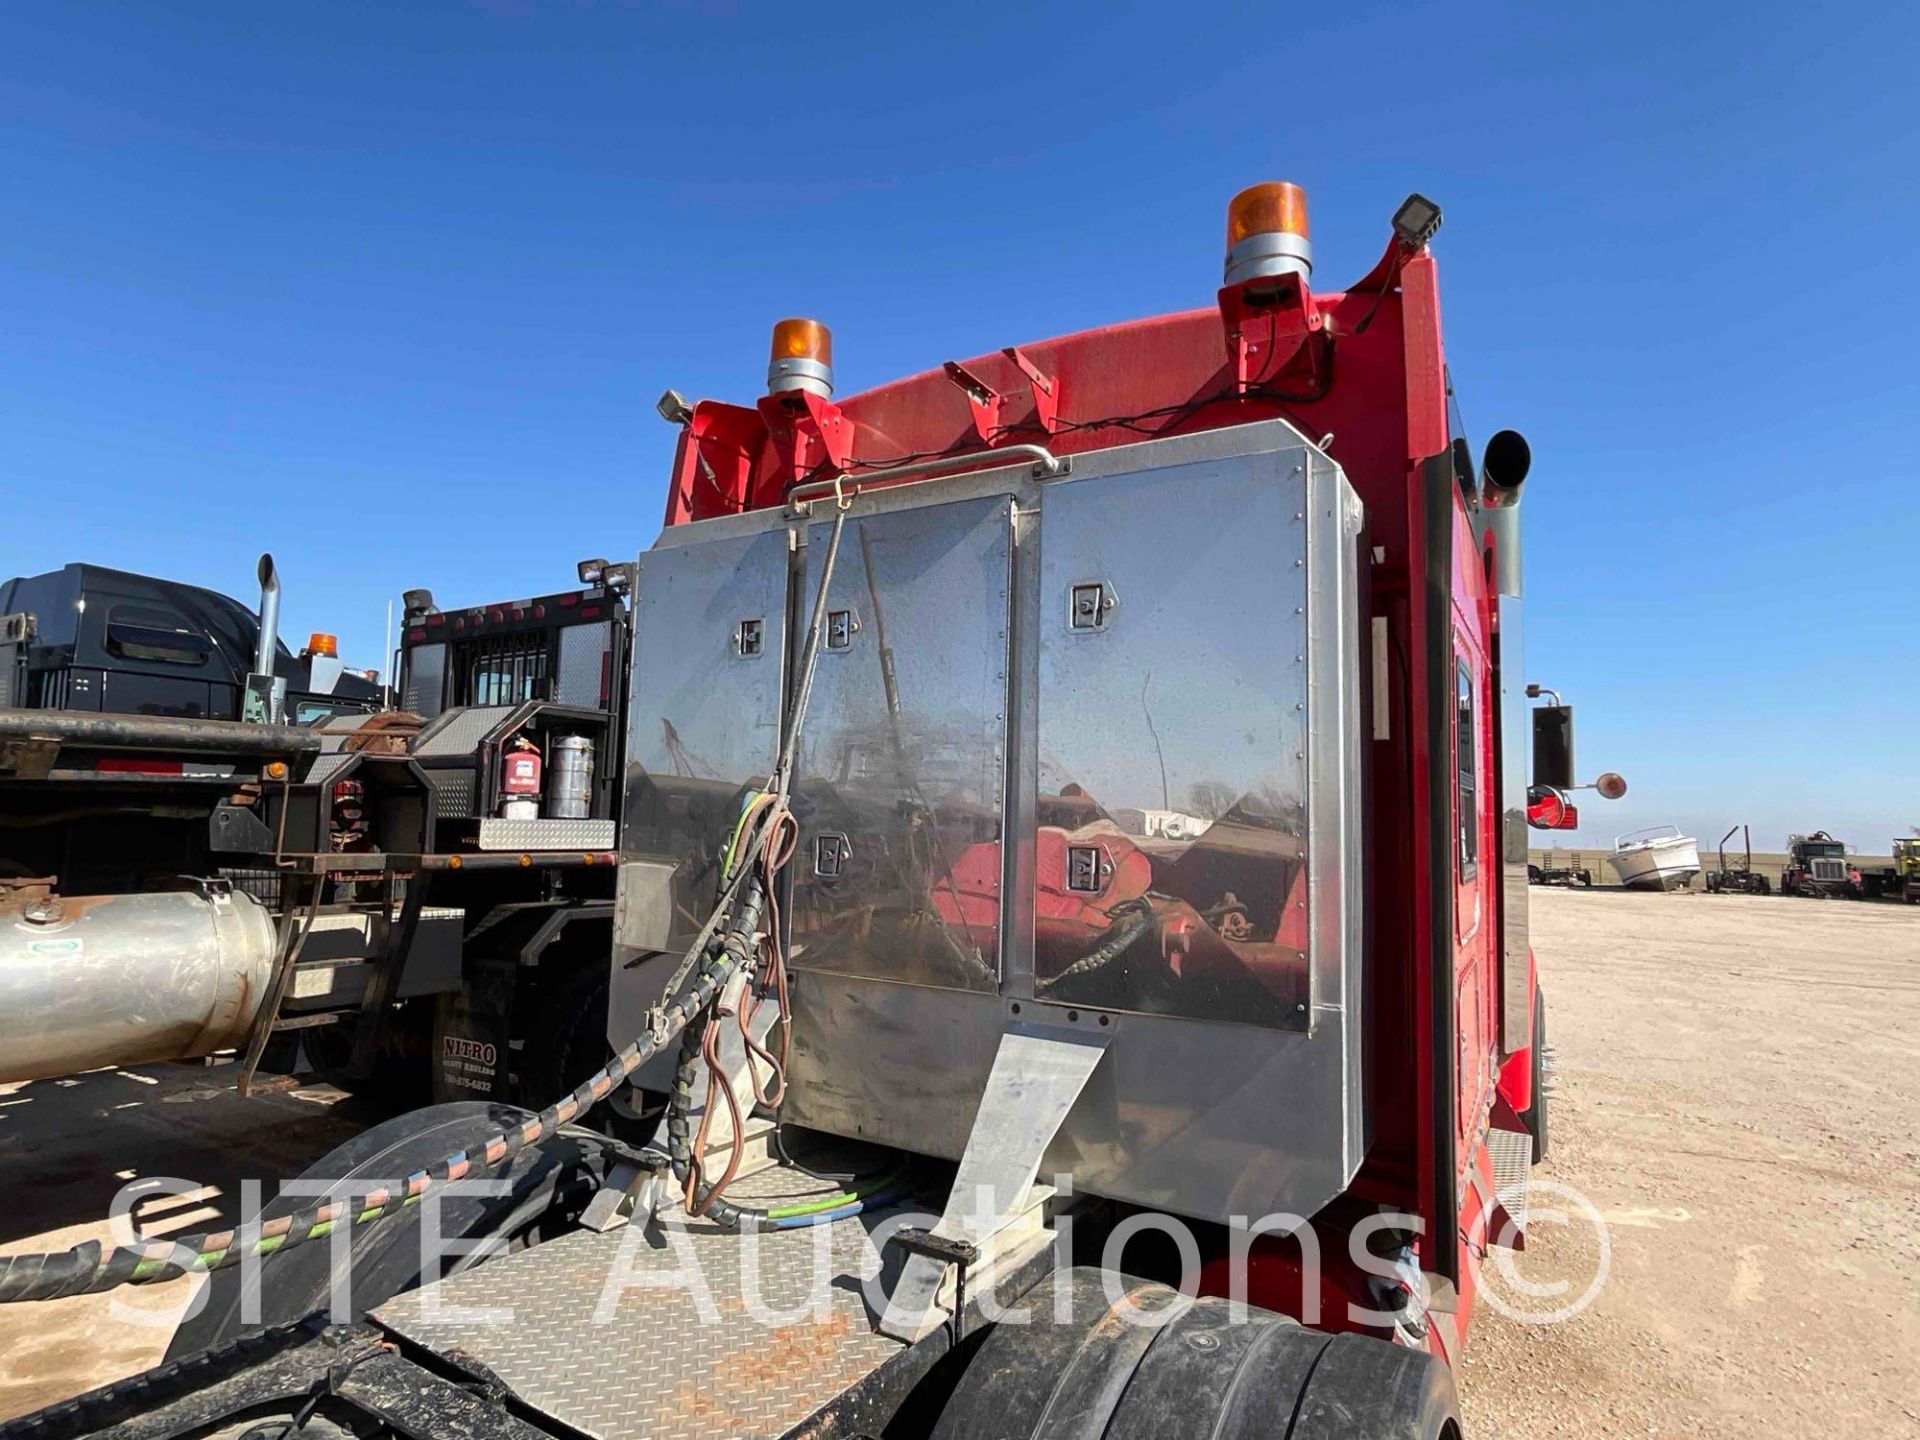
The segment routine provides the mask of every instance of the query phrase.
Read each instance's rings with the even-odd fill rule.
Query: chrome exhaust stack
[[[1481,532],[1493,540],[1493,577],[1498,596],[1500,627],[1496,674],[1499,708],[1502,921],[1502,1045],[1508,1052],[1532,1044],[1528,912],[1529,739],[1534,721],[1522,667],[1525,609],[1520,505],[1531,462],[1530,445],[1518,431],[1504,428],[1489,438],[1481,457],[1478,519]]]
[[[261,591],[257,643],[252,669],[247,681],[242,716],[245,722],[275,724],[281,723],[285,704],[285,681],[276,675],[281,588],[271,553],[263,553],[258,562],[257,573]]]
[[[1495,538],[1495,570],[1498,591],[1505,596],[1518,597],[1522,595],[1521,543],[1518,510],[1531,464],[1530,445],[1518,431],[1506,429],[1492,435],[1483,452],[1479,501],[1483,525]]]

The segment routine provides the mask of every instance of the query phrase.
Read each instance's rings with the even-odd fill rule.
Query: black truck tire
[[[1520,1116],[1532,1138],[1531,1161],[1536,1166],[1546,1159],[1549,1148],[1548,1100],[1545,1083],[1546,1009],[1543,990],[1536,989],[1534,999],[1533,1037],[1530,1055],[1531,1101],[1529,1108]]]
[[[1308,1379],[1296,1420],[1284,1434],[1291,1440],[1460,1440],[1460,1424],[1452,1372],[1434,1356],[1364,1336],[1345,1334],[1332,1338]]]
[[[349,1140],[308,1168],[301,1178],[362,1192],[370,1181],[399,1180],[447,1155],[469,1149],[531,1117],[532,1112],[483,1101],[464,1101],[428,1107],[397,1116]],[[331,1240],[329,1236],[263,1259],[257,1268],[258,1309],[246,1315],[247,1267],[216,1270],[209,1278],[205,1305],[177,1328],[166,1354],[169,1361],[193,1354],[257,1328],[288,1323],[327,1307],[331,1297]],[[606,1147],[591,1136],[566,1134],[522,1151],[510,1164],[490,1173],[475,1169],[472,1177],[508,1181],[511,1189],[500,1196],[448,1195],[439,1206],[442,1237],[471,1240],[502,1233],[516,1233],[563,1196],[585,1201],[606,1171]],[[352,1315],[335,1318],[349,1320],[422,1282],[422,1212],[417,1206],[352,1229],[350,1238]],[[317,1202],[318,1195],[280,1195],[263,1208],[262,1218],[274,1218]]]
[[[353,1075],[351,1063],[357,1024],[368,1023],[369,1016],[356,1017],[354,1023],[318,1027],[274,1037],[260,1068],[269,1073],[307,1073],[324,1083],[389,1109],[411,1110],[431,1102],[430,1032],[417,1033],[422,1017],[430,1017],[430,1002],[413,1001],[384,1017],[388,1040],[374,1053],[367,1075]],[[272,1057],[273,1047],[283,1041],[294,1042],[277,1063]],[[416,1027],[416,1042],[409,1047],[403,1037],[403,1027]]]
[[[1030,1312],[1029,1323],[1000,1322],[981,1341],[934,1426],[932,1440],[969,1440],[984,1435],[1016,1440],[1086,1434],[1109,1440],[1157,1440],[1188,1435],[1233,1440],[1444,1440],[1459,1435],[1453,1385],[1447,1368],[1430,1356],[1360,1335],[1335,1336],[1303,1327],[1291,1318],[1259,1311],[1236,1323],[1231,1302],[1218,1298],[1190,1299],[1166,1286],[1083,1267],[1040,1282],[1019,1304]],[[1072,1302],[1065,1320],[1055,1312],[1055,1282],[1066,1285]],[[1123,1295],[1122,1307],[1109,1300],[1104,1287],[1110,1277]]]
[[[577,1087],[608,1062],[614,1051],[607,1038],[610,977],[604,957],[600,962],[559,979],[541,996],[527,1030],[518,1063],[517,1099],[531,1106],[546,1106]]]

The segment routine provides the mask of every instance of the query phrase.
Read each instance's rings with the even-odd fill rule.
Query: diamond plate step
[[[529,1407],[592,1436],[677,1440],[782,1435],[903,1348],[877,1331],[862,1286],[882,1273],[882,1259],[868,1236],[893,1210],[825,1226],[744,1237],[684,1215],[676,1206],[656,1227],[629,1226],[603,1234],[580,1230],[388,1301],[373,1313],[380,1325],[440,1352],[456,1347],[494,1371]],[[771,1167],[737,1181],[728,1196],[763,1207],[837,1189],[792,1171]],[[489,1308],[501,1313],[488,1320],[472,1313]]]
[[[1524,1235],[1527,1225],[1528,1182],[1531,1170],[1532,1138],[1529,1134],[1497,1129],[1488,1131],[1488,1144],[1492,1161],[1496,1194],[1500,1203]]]

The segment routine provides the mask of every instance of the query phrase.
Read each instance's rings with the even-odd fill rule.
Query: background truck
[[[1710,893],[1739,893],[1764,896],[1772,893],[1768,878],[1754,869],[1749,826],[1731,826],[1720,839],[1717,852],[1718,867],[1705,873],[1705,888]],[[1737,864],[1729,862],[1725,845],[1737,829],[1743,834],[1743,854]]]
[[[411,711],[379,711],[380,688],[314,644],[296,660],[276,644],[279,578],[263,556],[261,619],[214,593],[84,565],[7,586],[12,603],[36,603],[11,662],[22,704],[0,714],[0,1078],[18,1080],[241,1048],[243,1089],[260,1070],[317,1072],[349,1086],[376,1080],[399,1096],[541,1093],[601,1058],[621,731],[615,721],[628,653],[623,570],[598,563],[580,590],[443,614],[427,592],[409,592],[397,680]]]
[[[1789,835],[1789,857],[1782,874],[1780,890],[1783,896],[1860,898],[1863,892],[1861,871],[1849,862],[1845,844],[1822,830],[1806,834]]]
[[[1893,865],[1861,870],[1862,893],[1869,898],[1884,898],[1920,904],[1920,836],[1896,837],[1890,844]]]
[[[1459,1437],[1453,1382],[1489,1247],[1523,1241],[1527,1166],[1546,1151],[1545,1012],[1527,935],[1527,791],[1570,788],[1571,713],[1555,763],[1528,777],[1518,502],[1530,455],[1516,432],[1498,432],[1476,466],[1452,399],[1430,242],[1441,212],[1417,194],[1398,209],[1380,260],[1345,290],[1316,291],[1302,192],[1266,183],[1230,203],[1224,282],[1208,306],[989,353],[836,399],[827,328],[802,319],[775,325],[767,393],[751,403],[661,401],[680,435],[662,534],[631,570],[632,631],[605,1065],[539,1112],[467,1102],[400,1116],[320,1163],[326,1198],[281,1197],[260,1227],[184,1244],[0,1257],[0,1300],[29,1300],[209,1268],[211,1304],[175,1343],[179,1363],[34,1418],[45,1436],[130,1424],[146,1435],[206,1435],[281,1424],[329,1433],[876,1436],[1223,1435]],[[439,864],[472,875],[484,854],[445,843],[485,825],[514,732],[508,715],[474,718],[498,751],[440,776],[420,741],[365,770],[371,875],[388,874],[413,774],[456,792],[457,819],[435,808]],[[433,1202],[466,1177],[501,1178],[508,1193],[436,1213],[439,1232],[501,1246],[422,1293],[421,1235]],[[455,654],[472,629],[412,606],[410,677],[502,672]],[[345,879],[354,851],[314,812],[284,811],[310,874]],[[324,1326],[330,1244],[346,1229],[357,1319]],[[640,1087],[666,1110],[626,1140],[605,1128],[607,1100]],[[265,1332],[240,1342],[243,1258],[261,1252]],[[607,1305],[616,1276],[646,1293]]]
[[[283,718],[303,726],[334,715],[368,713],[385,703],[377,672],[347,669],[337,657],[333,636],[316,632],[297,656],[278,640],[279,580],[263,556],[261,614],[268,616],[270,657],[261,657],[259,616],[225,594],[176,582],[85,563],[0,583],[0,707],[223,720],[241,720],[250,674],[267,673],[284,687]]]

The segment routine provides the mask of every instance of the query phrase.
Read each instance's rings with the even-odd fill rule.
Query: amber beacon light
[[[775,394],[797,390],[806,391],[822,398],[830,398],[833,389],[832,338],[827,326],[815,320],[803,318],[788,318],[777,321],[773,329],[767,378],[769,393]]]
[[[1264,182],[1240,191],[1228,205],[1227,238],[1224,284],[1232,285],[1268,277],[1311,274],[1312,258],[1305,191],[1289,182]]]

